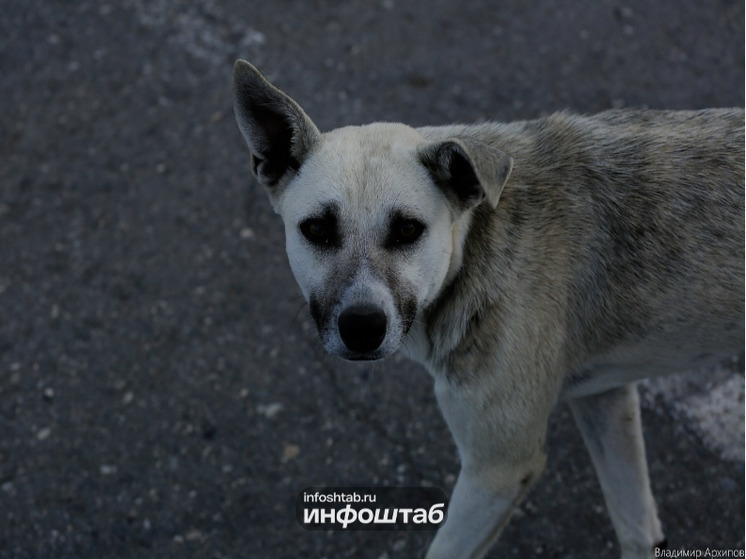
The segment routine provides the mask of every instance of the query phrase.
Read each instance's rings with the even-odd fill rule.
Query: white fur
[[[416,165],[416,148],[425,140],[411,128],[395,124],[375,124],[363,127],[345,127],[324,135],[299,172],[283,190],[275,205],[285,224],[287,252],[292,271],[305,297],[322,290],[342,264],[358,269],[353,282],[340,292],[330,322],[334,323],[342,310],[355,303],[369,303],[381,306],[388,317],[388,330],[380,351],[381,358],[399,350],[404,335],[401,318],[395,313],[393,297],[382,282],[382,274],[393,274],[402,281],[417,287],[416,300],[419,309],[435,298],[453,266],[454,242],[462,242],[463,228],[457,231],[454,239],[452,216],[445,198],[421,166]],[[334,254],[319,254],[301,234],[297,225],[317,208],[332,203],[338,205],[344,243],[342,249]],[[426,230],[416,252],[404,255],[383,249],[381,244],[387,230],[391,210],[408,210],[426,222]],[[325,349],[332,354],[345,355],[344,345],[335,328],[322,333]],[[372,155],[363,159],[358,156],[361,150]]]

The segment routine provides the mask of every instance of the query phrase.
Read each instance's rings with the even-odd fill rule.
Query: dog
[[[321,133],[296,101],[269,83],[250,63],[239,59],[234,66],[234,110],[240,130],[249,147],[251,169],[284,222],[288,259],[327,352],[348,360],[380,360],[401,349],[408,357],[424,365],[433,378],[437,401],[456,443],[462,464],[444,522],[427,551],[427,559],[482,558],[516,507],[545,468],[545,442],[549,413],[558,402],[567,401],[595,466],[624,559],[650,558],[664,539],[647,473],[636,380],[689,369],[744,350],[744,112],[741,108],[692,111],[613,110],[588,117],[561,112],[533,121],[414,128],[398,123],[376,123]]]

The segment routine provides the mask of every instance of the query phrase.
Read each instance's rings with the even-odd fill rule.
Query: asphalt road
[[[680,109],[744,105],[744,4],[737,0],[523,2],[368,1],[126,0],[118,1],[4,0],[0,12],[0,555],[2,559],[135,558],[397,558],[420,556],[432,534],[420,532],[308,532],[296,525],[293,500],[310,485],[430,484],[450,491],[458,466],[450,437],[434,403],[429,376],[402,359],[356,367],[324,356],[284,256],[282,227],[261,190],[249,178],[247,154],[231,114],[230,75],[234,58],[247,58],[302,104],[321,128],[381,119],[427,124],[533,117],[566,108],[586,113],[618,106]],[[694,380],[644,388],[644,416],[653,484],[671,549],[744,549],[743,360]],[[614,557],[616,546],[593,471],[565,406],[551,419],[548,472],[524,504],[489,557]]]

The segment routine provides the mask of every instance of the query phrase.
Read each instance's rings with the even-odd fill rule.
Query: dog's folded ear
[[[454,138],[423,145],[419,150],[419,158],[436,184],[459,210],[464,211],[470,209],[486,199],[493,208],[497,205],[499,198],[512,170],[513,160],[508,154],[479,140],[471,138]]]
[[[291,173],[298,170],[305,157],[320,135],[319,131],[299,105],[284,93],[269,83],[254,66],[243,60],[237,60],[234,66],[233,79],[234,110],[239,128],[250,149],[252,170],[259,181],[270,190]]]

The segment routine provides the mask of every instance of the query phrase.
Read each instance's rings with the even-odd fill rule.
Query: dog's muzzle
[[[379,348],[385,338],[387,329],[387,318],[383,311],[371,305],[354,305],[344,310],[340,315],[338,321],[338,327],[341,339],[350,351],[360,355],[370,354]]]

